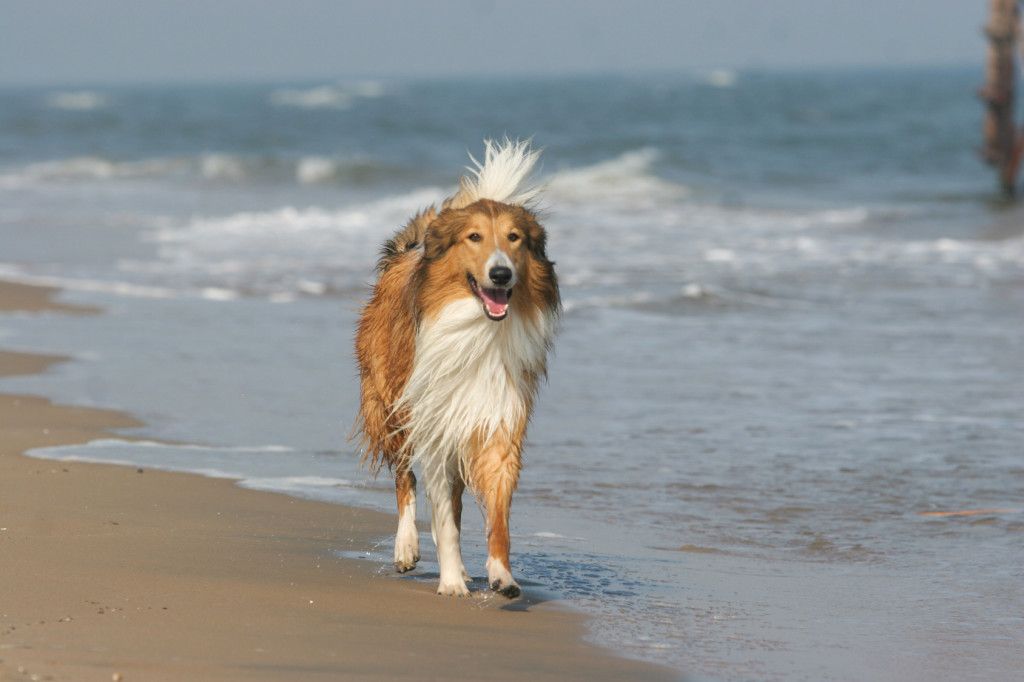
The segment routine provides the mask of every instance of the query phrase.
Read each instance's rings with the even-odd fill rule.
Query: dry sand
[[[582,642],[582,617],[530,596],[513,602],[490,596],[462,600],[438,597],[429,581],[393,578],[370,562],[335,557],[333,549],[367,550],[393,527],[390,515],[241,489],[228,481],[117,466],[54,462],[21,456],[26,449],[109,436],[104,430],[137,424],[131,417],[114,412],[55,405],[41,398],[0,395],[0,680],[132,680],[461,679],[468,680],[673,679],[671,671],[622,659]],[[52,290],[0,283],[0,310],[95,312],[51,302]],[[0,352],[0,373],[37,373],[63,358]]]

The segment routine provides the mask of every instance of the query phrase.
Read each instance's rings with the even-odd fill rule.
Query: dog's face
[[[530,212],[520,207],[483,200],[462,209],[444,211],[427,231],[424,247],[427,261],[445,265],[444,269],[462,280],[461,284],[479,300],[484,315],[492,321],[501,321],[508,317],[511,297],[523,288],[530,275],[531,259],[539,256],[545,265],[548,261],[544,255],[544,232]]]
[[[525,268],[525,253],[522,247],[525,240],[524,230],[516,225],[509,212],[503,211],[491,215],[481,212],[474,212],[470,214],[453,247],[453,256],[465,272],[467,284],[472,292],[481,302],[485,316],[494,321],[504,320],[508,313],[509,300]]]

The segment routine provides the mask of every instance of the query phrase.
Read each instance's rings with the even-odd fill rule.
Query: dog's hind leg
[[[420,558],[419,549],[419,539],[415,521],[416,513],[416,478],[406,463],[396,467],[395,479],[396,497],[399,517],[394,549],[394,564],[397,571],[403,573],[413,569]]]
[[[431,506],[432,520],[431,530],[437,550],[440,576],[437,594],[452,596],[470,596],[465,579],[466,573],[461,555],[459,523],[456,523],[454,499],[455,477],[458,473],[453,470],[457,465],[439,458],[427,457],[424,462],[424,474]],[[461,494],[458,504],[461,508]]]
[[[456,475],[455,479],[452,484],[452,504],[453,516],[456,527],[461,537],[461,524],[463,509],[463,497],[465,489],[465,483],[461,476]],[[471,577],[463,567],[462,576],[466,582],[471,582]]]

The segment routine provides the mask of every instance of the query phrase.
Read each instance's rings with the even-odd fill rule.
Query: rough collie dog
[[[398,573],[412,570],[419,559],[414,463],[420,467],[431,506],[431,529],[440,565],[439,595],[468,596],[460,543],[463,492],[468,485],[485,515],[488,548],[487,571],[490,588],[511,599],[521,592],[509,569],[509,511],[521,466],[521,452],[539,381],[546,373],[546,360],[560,306],[555,272],[545,250],[546,234],[529,205],[539,191],[527,183],[539,155],[526,143],[486,141],[484,163],[473,161],[456,194],[444,201],[440,211],[427,207],[385,244],[378,265],[378,280],[360,318],[356,343],[361,380],[361,404],[358,427],[364,452],[376,472],[385,463],[394,473],[399,517],[393,559]]]

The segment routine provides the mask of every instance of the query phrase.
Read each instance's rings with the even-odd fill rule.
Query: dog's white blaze
[[[483,164],[470,155],[473,166],[467,168],[471,175],[463,176],[460,181],[460,189],[453,201],[453,205],[457,208],[465,207],[478,200],[487,199],[503,203],[523,205],[535,198],[541,192],[541,187],[528,184],[529,178],[541,154],[540,150],[532,150],[529,141],[513,141],[507,139],[499,143],[485,139],[485,151]]]
[[[413,369],[396,407],[407,410],[406,435],[411,457],[425,466],[428,459],[442,462],[446,471],[451,464],[466,472],[469,441],[477,433],[485,442],[503,426],[512,427],[525,418],[528,399],[535,387],[528,381],[528,374],[542,375],[545,369],[546,356],[555,328],[554,314],[538,311],[535,316],[516,315],[514,310],[504,321],[496,322],[487,319],[476,297],[466,297],[448,304],[435,319],[425,321],[417,335]]]
[[[498,286],[490,280],[490,272],[493,267],[502,266],[509,268],[512,272],[512,279],[507,283],[500,286],[506,288],[510,288],[514,286],[517,281],[517,276],[513,262],[506,252],[500,249],[496,249],[490,256],[486,262],[484,267],[484,271],[487,278],[487,283],[490,288]]]
[[[418,532],[415,524],[416,508],[415,492],[410,491],[408,500],[400,511],[394,550],[394,561],[397,566],[404,569],[415,565],[419,556],[419,543]]]

